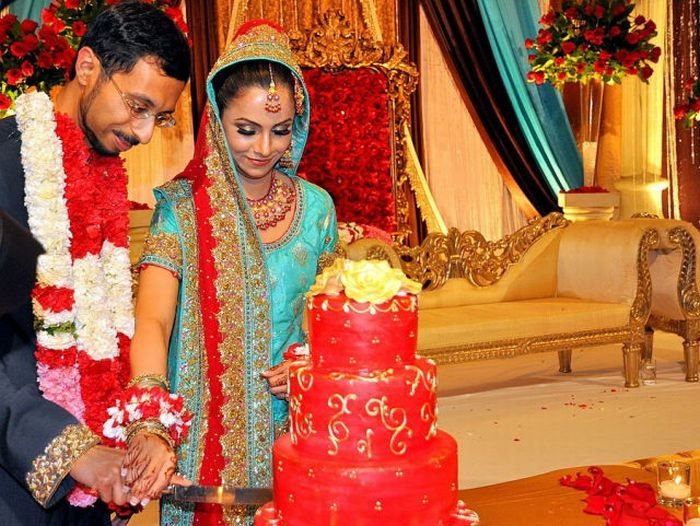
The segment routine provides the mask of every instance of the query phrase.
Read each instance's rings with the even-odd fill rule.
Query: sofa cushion
[[[569,298],[543,298],[537,299],[476,305],[467,305],[419,310],[418,350],[459,347],[468,345],[506,340],[621,327],[629,325],[630,309],[629,305],[598,302]]]

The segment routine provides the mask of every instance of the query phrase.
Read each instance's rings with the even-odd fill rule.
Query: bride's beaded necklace
[[[296,193],[293,185],[284,183],[277,177],[273,175],[270,186],[265,196],[259,199],[254,199],[246,198],[252,212],[257,228],[261,231],[267,230],[275,226],[284,219],[287,214],[291,209],[294,202]]]

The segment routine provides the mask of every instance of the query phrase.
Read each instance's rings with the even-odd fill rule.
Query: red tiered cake
[[[457,500],[457,444],[451,436],[437,428],[436,368],[433,362],[416,356],[416,295],[398,295],[380,304],[355,302],[341,292],[337,295],[318,294],[308,300],[311,359],[292,366],[290,376],[290,432],[277,440],[273,448],[274,482],[274,500],[257,511],[255,524],[259,526],[399,526],[465,526],[478,524],[478,517]]]

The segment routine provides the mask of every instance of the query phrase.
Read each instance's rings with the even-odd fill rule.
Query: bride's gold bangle
[[[137,386],[145,388],[156,387],[169,391],[169,383],[166,377],[162,375],[153,373],[147,373],[135,377],[128,383],[127,387]]]

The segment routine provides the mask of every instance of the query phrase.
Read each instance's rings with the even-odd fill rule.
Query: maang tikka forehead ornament
[[[210,80],[220,69],[225,67],[232,62],[241,60],[264,59],[284,64],[294,72],[294,80],[293,93],[296,115],[303,115],[305,110],[305,92],[300,79],[302,72],[293,54],[288,37],[281,26],[272,22],[264,20],[252,20],[242,25],[236,33],[232,41],[217,61],[210,75]],[[270,71],[270,84],[268,88],[268,96],[272,95],[271,99],[266,101],[265,108],[272,112],[277,113],[275,101],[279,102],[278,88],[272,71]]]
[[[280,98],[276,88],[276,86],[272,69],[272,63],[268,64],[270,77],[270,81],[265,106],[266,111],[273,113],[278,113],[281,109]]]

